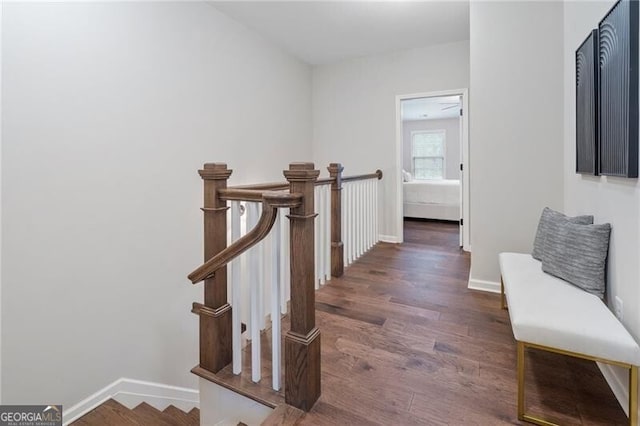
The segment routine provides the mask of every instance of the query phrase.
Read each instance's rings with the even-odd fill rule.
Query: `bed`
[[[460,207],[460,180],[432,180],[428,181],[422,180],[416,180],[403,183],[404,207],[404,217],[434,219],[455,221],[459,221],[461,216]]]

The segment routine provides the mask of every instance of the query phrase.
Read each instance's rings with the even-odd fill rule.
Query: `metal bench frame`
[[[538,425],[545,426],[560,426],[555,423],[530,415],[525,412],[525,349],[530,348],[592,361],[623,367],[629,370],[628,376],[629,384],[629,393],[628,408],[629,422],[630,426],[638,426],[638,366],[634,365],[591,356],[586,354],[572,352],[527,342],[517,341],[517,381],[518,385],[517,406],[518,420],[524,421]],[[508,309],[505,298],[504,283],[501,277],[501,309]]]

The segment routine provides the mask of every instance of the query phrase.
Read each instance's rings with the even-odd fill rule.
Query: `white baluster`
[[[280,385],[281,349],[280,298],[280,277],[281,273],[280,266],[280,221],[277,217],[271,235],[272,268],[271,281],[271,293],[272,347],[272,386],[275,391],[280,390]]]
[[[367,194],[366,190],[367,186],[367,180],[363,180],[361,186],[361,192],[362,214],[362,255],[368,250],[367,244],[367,237],[368,217]]]
[[[368,208],[369,226],[368,233],[369,237],[368,242],[368,248],[371,249],[374,243],[373,240],[374,233],[373,230],[373,214],[374,216],[373,207],[373,179],[368,181]]]
[[[284,288],[285,292],[285,312],[288,311],[287,305],[290,300],[291,290],[291,271],[290,256],[291,242],[290,238],[291,234],[291,221],[287,218],[284,228],[285,228],[285,242],[284,246],[285,266],[283,273],[285,277],[285,284]],[[290,209],[286,211],[290,214]]]
[[[352,216],[353,212],[352,199],[353,192],[352,183],[347,183],[345,186],[346,191],[345,195],[346,195],[347,219],[345,225],[346,225],[345,232],[347,236],[348,248],[347,265],[351,264],[353,260],[353,231]]]
[[[365,189],[366,181],[362,180],[364,181],[360,181],[360,221],[361,225],[360,238],[361,241],[360,246],[360,257],[367,251],[367,206],[365,203]]]
[[[372,240],[372,248],[376,243],[376,237],[375,222],[376,208],[375,201],[376,183],[376,179],[371,180],[371,218],[372,222],[371,226]]]
[[[261,280],[259,277],[258,281],[258,314],[260,329],[261,331],[266,329],[266,324],[265,294],[265,289],[263,283],[264,278]],[[258,269],[261,278],[269,276],[266,269],[268,264],[266,260],[266,256],[265,243],[261,242],[256,245],[256,248],[258,252]],[[258,217],[260,217],[263,208],[262,203],[257,203],[258,207]]]
[[[366,216],[364,200],[364,187],[365,181],[361,180],[360,183],[360,199],[359,197],[360,203],[360,256],[362,256],[366,250],[365,241],[366,241],[364,232],[367,223]]]
[[[350,218],[351,240],[351,264],[357,259],[357,228],[357,220],[356,197],[356,182],[352,182],[350,190],[350,201],[351,211]]]
[[[286,314],[287,310],[286,287],[288,287],[287,277],[289,253],[288,226],[289,224],[286,215],[289,210],[281,209],[279,211],[278,220],[280,223],[280,240],[281,254],[279,259],[280,261],[280,302],[281,314]]]
[[[251,301],[251,290],[250,257],[248,252],[240,256],[241,269],[242,271],[240,278],[241,282],[241,303],[244,308],[241,312],[241,319],[246,325],[246,338],[249,339],[252,334],[251,313],[250,307]],[[251,228],[249,208],[250,203],[246,202],[241,203],[245,210],[244,216],[241,216],[241,236],[245,235]]]
[[[241,297],[241,269],[240,258],[236,258],[231,264],[232,298],[232,351],[233,373],[240,374],[242,370],[241,345]],[[241,218],[239,201],[231,201],[231,240],[235,241],[240,238],[241,229],[240,224]]]
[[[351,216],[350,225],[352,237],[351,264],[357,259],[357,202],[356,204],[357,196],[357,180],[351,183],[350,199],[351,209]]]
[[[362,255],[366,252],[368,248],[368,216],[367,193],[367,180],[363,180],[361,184],[361,192],[362,214]]]
[[[364,228],[362,232],[364,236],[362,244],[362,252],[365,253],[369,250],[369,213],[371,210],[369,207],[369,179],[362,181],[362,210],[364,222]]]
[[[368,248],[368,233],[369,222],[368,217],[369,213],[368,198],[367,194],[368,180],[364,180],[362,183],[362,193],[363,215],[363,254],[367,252]]]
[[[326,254],[324,248],[326,244],[325,237],[326,223],[327,219],[326,210],[326,205],[327,201],[324,195],[325,193],[325,185],[320,185],[318,194],[320,199],[320,203],[317,208],[318,210],[318,217],[315,219],[320,222],[319,233],[316,237],[320,242],[319,246],[320,252],[319,259],[320,257],[320,263],[318,266],[318,273],[320,276],[320,285],[323,285],[328,281],[325,272]]]
[[[233,298],[233,285],[232,268],[229,263],[227,270],[228,271],[227,280],[227,303],[232,304]],[[233,241],[231,222],[231,218],[232,212],[230,207],[230,203],[228,203],[228,207],[226,212],[227,214],[227,246],[231,245]]]
[[[326,281],[331,280],[331,216],[331,185],[325,185],[325,205],[324,203],[325,211],[325,233],[324,231],[325,239],[325,270],[324,272]]]
[[[261,345],[260,338],[260,324],[259,275],[261,271],[260,267],[260,254],[257,247],[254,247],[249,250],[248,255],[250,303],[251,342],[252,376],[252,381],[259,382],[261,378],[261,366],[260,349]],[[246,203],[247,211],[247,230],[249,231],[254,228],[258,220],[258,207],[257,203]]]
[[[367,252],[369,248],[369,234],[370,236],[369,227],[369,218],[370,208],[369,203],[368,190],[369,180],[365,180],[362,182],[363,192],[363,253]]]
[[[324,203],[323,205],[325,218],[324,223],[324,245],[323,249],[325,262],[324,263],[324,272],[325,282],[329,281],[331,278],[330,270],[331,260],[330,252],[331,240],[330,230],[331,226],[331,213],[330,209],[331,201],[331,189],[330,185],[326,185],[323,187],[324,193]]]
[[[319,247],[320,242],[318,237],[319,233],[319,227],[320,225],[317,216],[314,220],[314,277],[314,286],[316,290],[319,288],[319,256],[320,252]],[[314,186],[314,205],[317,210],[319,203],[319,186]]]
[[[379,225],[378,220],[379,222],[378,209],[378,194],[379,180],[375,178],[374,183],[374,241],[376,244],[379,240]]]
[[[348,265],[348,249],[347,226],[347,200],[346,185],[344,182],[340,192],[341,202],[341,234],[340,238],[343,243],[343,264],[344,266]]]
[[[351,221],[350,228],[351,226],[352,241],[351,260],[352,264],[357,258],[357,202],[356,204],[357,196],[357,181],[355,181],[350,184],[352,184],[350,197],[351,201],[350,202],[352,211],[351,212]]]
[[[348,220],[349,216],[348,211],[349,211],[348,200],[348,184],[343,182],[343,188],[341,192],[342,202],[341,206],[342,208],[342,225],[341,229],[343,245],[344,263],[345,268],[349,263],[349,235]]]
[[[317,216],[316,216],[315,220],[318,224],[318,233],[314,234],[314,239],[318,241],[317,247],[318,251],[318,260],[319,262],[317,266],[319,285],[321,286],[325,284],[324,269],[325,258],[324,249],[324,220],[325,222],[324,207],[325,200],[324,197],[324,185],[319,185],[315,188],[318,190],[318,203],[315,207]]]
[[[363,238],[362,234],[363,224],[362,186],[362,181],[357,181],[356,185],[357,193],[356,191],[357,214],[356,218],[357,222],[357,248],[356,257],[358,258],[362,255],[363,249]]]
[[[352,182],[350,194],[351,204],[351,221],[350,228],[351,226],[352,241],[351,260],[352,264],[357,258],[357,206],[356,202],[357,188],[357,182]]]
[[[363,181],[363,194],[364,216],[364,252],[368,251],[370,247],[370,210],[369,195],[369,179]]]
[[[318,189],[318,198],[319,202],[316,208],[317,208],[318,215],[315,220],[319,223],[318,229],[319,231],[315,238],[319,241],[318,248],[319,253],[318,254],[319,261],[318,268],[319,281],[320,285],[325,285],[325,249],[324,251],[325,243],[325,227],[326,217],[324,209],[325,199],[324,192],[324,185],[315,187]]]

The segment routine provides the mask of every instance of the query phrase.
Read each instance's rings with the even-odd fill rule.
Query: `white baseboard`
[[[628,398],[629,394],[628,385],[624,379],[624,382],[616,372],[613,366],[598,362],[596,363],[616,398],[627,416],[629,416]]]
[[[500,283],[496,282],[482,280],[472,279],[470,277],[468,284],[469,289],[482,291],[494,293],[501,293],[501,287]]]
[[[63,410],[63,424],[67,425],[100,405],[111,398],[131,409],[143,402],[147,403],[157,409],[163,410],[171,404],[187,412],[194,408],[199,407],[199,391],[195,389],[184,388],[168,385],[125,378],[120,378],[72,407]]]
[[[400,243],[398,237],[391,235],[384,235],[380,234],[379,237],[379,241],[383,242],[392,243],[396,243],[396,244]]]

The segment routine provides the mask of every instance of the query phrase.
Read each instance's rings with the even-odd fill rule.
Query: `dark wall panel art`
[[[638,5],[638,1],[620,0],[599,23],[599,110],[599,173],[605,175],[638,178]]]
[[[575,57],[576,65],[576,173],[597,174],[598,134],[598,69],[598,30],[593,30],[592,32],[576,51]]]

